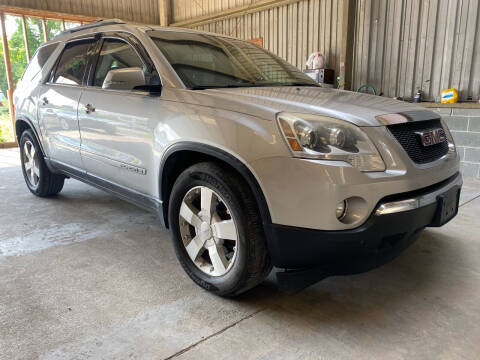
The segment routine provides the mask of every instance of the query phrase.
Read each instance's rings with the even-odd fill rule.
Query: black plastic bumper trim
[[[372,214],[364,224],[357,228],[351,230],[327,231],[272,224],[266,224],[265,227],[268,247],[273,264],[277,267],[292,269],[315,267],[322,267],[330,274],[347,274],[363,272],[372,269],[393,259],[416,240],[421,231],[427,226],[442,226],[438,223],[439,201],[413,210],[377,216]],[[461,187],[457,186],[458,195]]]

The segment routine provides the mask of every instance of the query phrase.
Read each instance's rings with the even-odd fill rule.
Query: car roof
[[[149,31],[165,31],[179,33],[188,33],[205,34],[233,39],[233,37],[225,35],[191,29],[174,27],[164,27],[157,25],[150,25],[126,22],[118,19],[105,19],[63,31],[56,36],[51,40],[45,44],[61,41],[67,41],[74,38],[96,33],[100,32],[121,31],[125,31],[134,33],[138,31],[144,32]]]

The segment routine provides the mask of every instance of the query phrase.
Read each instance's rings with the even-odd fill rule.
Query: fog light
[[[345,199],[337,204],[336,211],[336,216],[338,220],[340,220],[344,218],[346,214],[347,210],[347,203]]]

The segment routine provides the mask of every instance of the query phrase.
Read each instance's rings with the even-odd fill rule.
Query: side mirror
[[[144,86],[146,83],[144,74],[142,69],[138,67],[129,67],[131,68],[126,68],[110,70],[107,74],[103,83],[102,87],[103,89],[124,90],[131,90],[137,86]]]

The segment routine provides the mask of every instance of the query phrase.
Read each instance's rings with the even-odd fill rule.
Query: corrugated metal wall
[[[454,86],[460,90],[460,97],[464,100],[471,96],[475,100],[480,97],[480,0],[357,0],[356,15],[354,61],[354,86],[370,83],[387,96],[397,96],[411,98],[418,89],[423,90],[425,98],[432,100],[439,96],[441,90]],[[326,56],[327,65],[339,73],[343,24],[342,25],[344,0],[302,0],[273,8],[194,27],[196,29],[224,34],[246,39],[262,37],[266,48],[302,69],[309,54],[314,51],[320,51]],[[0,4],[109,18],[114,17],[136,22],[151,24],[159,23],[158,0],[0,0]],[[172,0],[172,21],[177,22],[203,16],[215,14],[221,11],[255,3],[262,0]]]
[[[159,24],[158,0],[136,0],[132,1],[128,0],[1,0],[0,4],[34,9],[38,9],[66,13],[107,18],[118,18],[134,22],[150,24]]]
[[[207,31],[228,35],[244,39],[250,39],[259,37],[263,38],[264,47],[300,68],[304,69],[309,54],[315,51],[321,51],[326,57],[328,66],[335,69],[337,75],[339,71],[342,32],[343,0],[304,0],[299,2],[212,23],[193,28],[198,30]]]
[[[177,22],[186,20],[201,16],[212,15],[224,10],[251,4],[261,0],[172,0],[172,16],[173,22]]]
[[[432,100],[439,96],[442,89],[454,87],[459,90],[461,99],[465,100],[471,95],[475,101],[480,95],[480,0],[358,0],[357,5],[355,38],[354,79],[355,86],[368,83],[376,87],[377,91],[391,97],[397,96],[411,98],[419,88],[424,92],[425,98]]]

